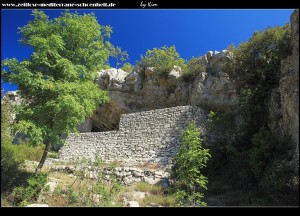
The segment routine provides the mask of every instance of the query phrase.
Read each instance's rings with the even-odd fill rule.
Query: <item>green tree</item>
[[[121,48],[117,46],[118,47],[113,47],[113,46],[110,48],[111,52],[111,56],[115,58],[116,58],[116,66],[117,72],[120,64],[121,66],[121,62],[123,62],[129,59],[129,57],[127,51],[122,51],[122,49]]]
[[[184,59],[181,58],[179,54],[176,50],[176,48],[174,45],[170,47],[164,46],[159,48],[155,48],[151,50],[147,50],[145,57],[141,55],[141,59],[138,65],[145,69],[148,67],[154,67],[155,72],[156,72],[163,76],[167,75],[174,67],[175,65],[181,67],[182,70],[185,66]]]
[[[194,206],[199,205],[205,206],[207,204],[202,200],[204,194],[199,191],[202,189],[207,189],[206,185],[208,181],[206,177],[202,173],[202,169],[206,167],[207,162],[211,156],[208,149],[203,148],[202,145],[203,140],[199,137],[200,135],[199,129],[197,127],[195,121],[192,121],[185,130],[182,135],[182,140],[181,145],[174,159],[174,164],[175,170],[173,174],[175,190],[175,196],[179,201],[181,205],[190,205]]]
[[[44,142],[46,145],[43,155],[38,166],[37,171],[41,169],[44,163],[51,145],[62,141],[61,134],[67,134],[71,132],[77,132],[76,127],[88,117],[92,115],[94,110],[102,103],[109,100],[107,92],[99,90],[96,84],[93,83],[97,70],[106,64],[110,53],[108,48],[109,44],[108,39],[112,31],[109,26],[100,26],[94,14],[88,14],[80,15],[76,13],[64,12],[59,17],[52,20],[41,11],[34,10],[32,14],[34,19],[20,29],[22,36],[20,42],[24,45],[31,46],[34,51],[29,59],[24,60],[20,62],[15,58],[2,60],[2,75],[5,82],[16,84],[19,87],[18,92],[23,99],[22,104],[18,107],[16,121],[16,131],[22,132],[28,135],[34,142],[39,143]]]

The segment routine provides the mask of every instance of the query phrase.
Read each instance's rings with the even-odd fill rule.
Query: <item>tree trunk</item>
[[[35,173],[37,174],[42,168],[44,164],[48,154],[48,152],[50,149],[50,142],[46,141],[48,142],[45,142],[46,144],[42,157],[36,169]]]

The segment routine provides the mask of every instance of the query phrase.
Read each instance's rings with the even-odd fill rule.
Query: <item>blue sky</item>
[[[188,60],[193,56],[198,57],[205,54],[208,50],[220,50],[225,49],[228,45],[233,43],[236,47],[243,41],[247,41],[255,31],[262,30],[268,27],[280,26],[290,22],[290,16],[293,11],[292,9],[278,10],[247,9],[239,10],[206,10],[202,9],[188,10],[85,10],[75,9],[79,14],[94,12],[101,26],[102,25],[109,25],[113,27],[113,33],[110,41],[116,46],[128,51],[130,64],[135,64],[140,58],[140,54],[144,55],[147,50],[156,47],[175,45],[181,57]],[[1,10],[1,59],[10,58],[16,58],[19,60],[29,57],[33,50],[28,47],[22,46],[18,41],[21,37],[17,28],[26,25],[28,21],[32,19],[31,10]],[[51,19],[59,16],[62,10],[43,10]],[[18,88],[2,82],[2,87],[6,91]],[[115,63],[111,60],[113,67]]]

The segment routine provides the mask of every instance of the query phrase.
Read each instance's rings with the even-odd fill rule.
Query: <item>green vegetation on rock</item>
[[[299,198],[295,194],[299,187],[299,180],[296,175],[286,163],[286,159],[283,155],[287,156],[289,149],[288,140],[284,143],[278,141],[270,129],[268,123],[270,115],[269,110],[269,103],[273,90],[279,86],[279,81],[281,77],[281,61],[291,55],[292,49],[291,31],[289,25],[285,25],[281,27],[269,28],[263,31],[255,32],[248,42],[241,43],[236,49],[231,45],[230,50],[234,56],[224,65],[223,70],[232,78],[236,80],[239,97],[240,102],[236,113],[242,117],[242,125],[239,126],[238,131],[234,131],[230,125],[234,125],[235,118],[228,118],[231,114],[215,113],[211,112],[209,116],[209,124],[223,136],[217,141],[223,145],[214,145],[213,151],[215,156],[210,167],[216,167],[215,172],[223,176],[222,180],[225,184],[226,180],[234,191],[252,191],[251,196],[240,198],[240,202],[236,205],[284,205],[296,203]],[[264,196],[263,202],[259,197]],[[243,204],[243,200],[247,200]]]
[[[155,72],[161,75],[162,76],[167,76],[170,71],[175,67],[173,66],[179,66],[182,70],[185,66],[184,61],[176,50],[176,48],[174,45],[170,47],[164,46],[159,48],[155,48],[151,50],[147,50],[146,54],[145,55],[141,55],[141,61],[137,64],[145,70],[148,67],[154,67]]]
[[[200,59],[193,57],[186,63],[186,67],[184,67],[184,70],[182,74],[185,80],[189,81],[193,81],[199,73],[204,72],[206,72],[206,67],[202,62],[201,64]]]
[[[133,66],[129,63],[124,63],[122,69],[123,70],[129,73],[133,70]]]

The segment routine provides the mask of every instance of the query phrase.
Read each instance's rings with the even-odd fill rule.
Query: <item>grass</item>
[[[161,186],[157,185],[152,185],[145,182],[140,182],[135,185],[135,190],[137,191],[146,192],[150,194],[159,195],[163,194],[163,188]]]
[[[101,207],[108,206],[121,207],[125,193],[135,191],[146,192],[146,197],[142,200],[138,200],[140,206],[175,206],[175,200],[172,196],[165,196],[163,187],[159,185],[151,185],[145,182],[140,182],[127,186],[122,185],[115,180],[107,181],[101,179],[93,179],[85,178],[82,176],[72,176],[64,172],[48,171],[48,167],[44,166],[42,172],[48,174],[48,181],[53,180],[57,182],[57,185],[53,193],[44,189],[42,191],[39,195],[39,199],[35,200],[25,198],[24,194],[24,201],[21,195],[16,195],[13,191],[1,194],[1,206],[25,206],[32,203],[41,203],[56,207],[81,206]],[[35,167],[37,163],[32,161],[26,161],[20,171],[26,171],[27,175],[22,178],[24,183],[28,178],[28,176],[34,175]],[[117,161],[108,165],[114,167],[119,165]],[[18,201],[14,201],[17,197]]]
[[[123,186],[116,182],[108,182],[100,180],[88,179],[80,177],[72,178],[67,173],[54,172],[50,173],[50,177],[52,177],[59,180],[58,186],[52,194],[46,194],[45,199],[48,203],[49,206],[122,206],[122,194],[126,191]]]
[[[153,194],[146,196],[140,203],[141,206],[176,206],[176,202],[175,198],[171,196],[157,195],[151,195]]]
[[[57,159],[58,157],[58,153],[56,152],[52,151],[48,153],[48,157],[51,158]]]

